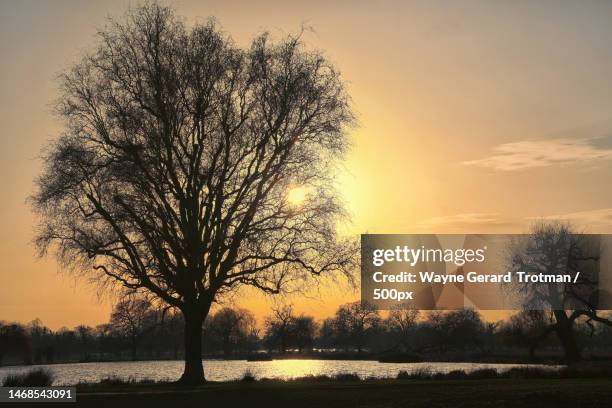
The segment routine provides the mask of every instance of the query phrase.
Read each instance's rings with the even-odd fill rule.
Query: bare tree
[[[292,330],[294,344],[300,353],[305,350],[311,350],[314,342],[318,327],[313,316],[310,316],[303,314],[294,318]]]
[[[82,358],[85,362],[89,361],[89,355],[88,351],[93,335],[93,328],[89,326],[85,325],[80,325],[75,327],[74,331],[78,336],[79,341],[79,345],[83,353]]]
[[[529,351],[529,356],[532,360],[535,356],[535,352],[537,347],[542,345],[544,338],[548,337],[549,332],[548,329],[554,322],[552,314],[550,312],[542,310],[523,310],[511,316],[504,324],[502,328],[502,332],[506,343],[512,346],[526,347]]]
[[[143,336],[152,331],[159,324],[158,314],[149,301],[145,299],[132,296],[127,296],[115,305],[112,313],[110,322],[113,330],[119,334],[129,339],[132,358],[135,362],[137,358],[137,347]]]
[[[556,333],[565,351],[566,357],[570,361],[580,359],[580,351],[575,336],[574,326],[577,319],[584,318],[591,329],[594,321],[612,326],[612,321],[598,315],[598,303],[599,261],[601,245],[597,237],[575,232],[569,224],[557,222],[542,222],[534,225],[530,233],[523,239],[513,242],[509,254],[511,270],[544,275],[579,274],[575,283],[541,282],[518,283],[511,288],[519,294],[524,310],[544,310],[552,314],[550,322],[536,339],[544,339],[551,331]]]
[[[66,131],[52,143],[44,155],[45,166],[32,201],[41,221],[36,241],[42,254],[53,250],[64,265],[76,271],[90,271],[103,282],[115,282],[133,290],[144,289],[183,313],[185,324],[185,369],[181,380],[186,383],[204,382],[201,354],[201,325],[216,298],[245,284],[271,294],[294,288],[309,278],[333,272],[352,273],[355,263],[355,245],[338,239],[335,226],[345,213],[333,188],[335,165],[347,148],[346,128],[354,121],[340,73],[319,53],[305,49],[298,34],[274,43],[266,33],[255,38],[247,50],[240,49],[211,21],[188,28],[169,8],[153,3],[136,8],[120,21],[113,19],[101,33],[97,48],[61,77],[61,93],[56,109],[66,125]],[[299,202],[287,199],[290,190],[298,186],[303,189]]]
[[[2,363],[3,357],[8,354],[23,355],[23,364],[31,364],[32,357],[31,354],[31,343],[27,333],[24,327],[16,323],[8,324],[4,324],[4,322],[0,321],[0,366]]]
[[[336,313],[335,319],[335,330],[340,341],[345,343],[345,346],[351,345],[357,348],[357,352],[362,352],[365,345],[367,336],[380,325],[381,319],[378,311],[375,305],[365,301],[356,301],[356,302],[345,304],[340,306]]]
[[[295,318],[292,305],[284,305],[273,308],[272,315],[267,317],[265,321],[265,335],[268,346],[270,349],[274,344],[278,344],[281,352],[285,353],[290,345],[292,338],[292,328]]]
[[[395,342],[395,347],[400,347],[406,350],[413,348],[414,344],[411,344],[411,337],[414,342],[414,340],[418,317],[419,317],[420,311],[411,307],[406,304],[400,304],[389,312],[389,315],[386,322]]]
[[[226,307],[220,310],[207,320],[206,328],[214,346],[220,346],[223,352],[226,357],[230,355],[234,349],[246,346],[254,332],[256,332],[256,321],[254,315],[249,311],[245,309],[233,309]]]

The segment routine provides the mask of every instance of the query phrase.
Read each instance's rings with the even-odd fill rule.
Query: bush
[[[147,385],[156,384],[155,380],[149,378],[145,378],[138,380],[132,377],[126,379],[121,377],[115,376],[109,376],[101,379],[98,383],[99,385],[108,386],[134,385]]]
[[[51,386],[53,382],[54,376],[50,370],[39,368],[20,374],[10,374],[3,379],[2,386],[5,387],[26,387],[47,386]]]
[[[402,370],[398,373],[396,378],[401,380],[408,379],[432,379],[433,375],[431,368],[427,367],[422,367],[410,372]]]
[[[133,378],[125,379],[122,378],[117,376],[111,376],[100,379],[99,383],[100,385],[113,386],[121,385],[132,384],[135,382]]]
[[[468,373],[467,376],[470,379],[494,379],[499,377],[500,376],[498,372],[494,369],[490,368],[484,368],[482,369],[477,369]]]
[[[242,378],[241,381],[244,382],[255,382],[256,380],[255,376],[248,368],[244,373]]]
[[[355,382],[362,381],[358,374],[354,373],[339,373],[330,376],[325,374],[315,375],[310,374],[305,376],[289,378],[290,379],[266,378],[264,377],[259,379],[259,381],[264,382],[283,382],[281,383],[290,382],[319,382],[342,381],[346,382],[348,381]],[[378,378],[369,378],[372,379],[380,379]]]
[[[500,374],[495,369],[487,368],[474,370],[474,371],[467,373],[463,370],[453,370],[447,373],[435,373],[428,367],[423,367],[410,372],[403,370],[399,372],[396,378],[400,380],[412,379],[415,380],[447,380],[470,379],[487,379],[500,378]]]
[[[460,379],[464,379],[468,378],[468,374],[463,370],[453,370],[447,373],[440,373],[437,374],[432,378],[437,379],[447,379],[451,380]]]
[[[609,368],[603,367],[589,367],[580,369],[573,367],[564,367],[560,369],[552,369],[544,367],[514,367],[504,373],[505,377],[515,379],[522,379],[545,378],[549,379],[562,378],[612,378],[612,372]]]
[[[559,377],[562,372],[554,370],[543,369],[539,367],[515,367],[506,371],[504,374],[506,377],[514,379],[523,379],[544,378]]]
[[[304,382],[325,382],[330,381],[333,379],[327,375],[314,375],[310,374],[312,375],[308,375],[300,377],[296,377],[291,380],[291,381]]]
[[[359,381],[362,379],[355,373],[340,373],[332,376],[332,379],[336,381]]]

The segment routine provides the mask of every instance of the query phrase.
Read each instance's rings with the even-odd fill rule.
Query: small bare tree
[[[139,7],[101,31],[99,46],[60,78],[62,93],[57,106],[67,130],[51,144],[44,156],[45,167],[32,200],[41,220],[36,242],[42,254],[54,249],[61,263],[77,271],[92,271],[98,279],[116,282],[135,291],[144,289],[172,307],[180,309],[185,319],[185,369],[181,380],[186,383],[204,382],[201,354],[202,324],[216,298],[245,284],[269,293],[278,293],[319,275],[335,272],[352,273],[355,265],[355,245],[337,238],[336,225],[345,214],[333,188],[334,166],[347,148],[346,127],[354,121],[340,73],[318,52],[305,50],[299,36],[290,36],[274,44],[266,33],[255,38],[248,50],[239,49],[212,21],[189,28],[168,8],[154,3]],[[287,195],[298,186],[301,194]]]
[[[379,312],[376,306],[366,301],[358,301],[341,305],[336,312],[335,319],[335,330],[340,341],[344,343],[346,348],[349,345],[356,347],[358,352],[361,353],[365,345],[367,336],[374,330],[380,326],[381,320]]]
[[[132,360],[137,360],[137,347],[143,337],[157,327],[161,319],[162,314],[156,311],[149,300],[132,296],[127,296],[116,304],[111,315],[110,323],[113,331],[129,340]]]
[[[235,349],[246,346],[256,331],[256,320],[253,314],[249,310],[243,309],[233,309],[228,307],[224,307],[209,318],[206,322],[206,330],[208,333],[208,338],[214,346],[220,347],[227,358]]]
[[[411,342],[411,338],[414,343],[414,337],[420,313],[421,312],[407,304],[399,304],[390,311],[387,320],[388,327],[395,341],[396,345],[404,350],[408,350],[415,347]]]
[[[293,336],[292,330],[295,317],[293,307],[292,305],[281,305],[273,308],[271,315],[266,318],[265,323],[265,336],[267,340],[268,346],[270,349],[274,344],[278,344],[281,352],[286,353]]]

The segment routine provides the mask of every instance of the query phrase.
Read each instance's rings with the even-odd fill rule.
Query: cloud
[[[518,218],[505,217],[497,213],[465,213],[428,218],[415,224],[411,227],[415,232],[430,233],[454,233],[458,234],[481,233],[527,233],[531,224],[537,221],[567,221],[580,230],[587,233],[612,233],[612,208],[599,209],[561,214]]]
[[[612,149],[597,144],[598,139],[592,138],[590,139],[555,139],[535,141],[521,141],[503,144],[494,148],[495,154],[485,158],[463,162],[464,165],[490,168],[501,171],[511,171],[550,166],[557,164],[567,164],[583,162],[591,162],[595,160],[612,160]]]
[[[502,217],[496,213],[463,213],[454,215],[434,217],[424,220],[412,226],[413,228],[420,231],[428,231],[434,233],[474,233],[494,230],[501,231],[516,230],[517,224],[515,221]]]
[[[580,228],[584,228],[589,233],[612,233],[612,208],[606,208],[604,209],[600,209],[568,213],[564,214],[543,216],[544,217],[531,217],[527,220],[554,220],[567,221]]]

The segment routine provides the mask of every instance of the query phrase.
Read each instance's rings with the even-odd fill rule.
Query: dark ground
[[[540,408],[553,407],[612,407],[612,379],[586,379],[521,379],[418,381],[414,380],[363,381],[359,382],[297,382],[211,383],[197,388],[183,388],[173,385],[158,387],[154,385],[119,386],[97,391],[93,390],[77,392],[77,404],[68,404],[68,406],[101,407],[162,407],[167,408],[190,407],[263,407],[303,408],[322,407],[330,408],[341,407],[534,407]],[[17,404],[22,407],[27,404]],[[49,406],[58,404],[43,404]]]

